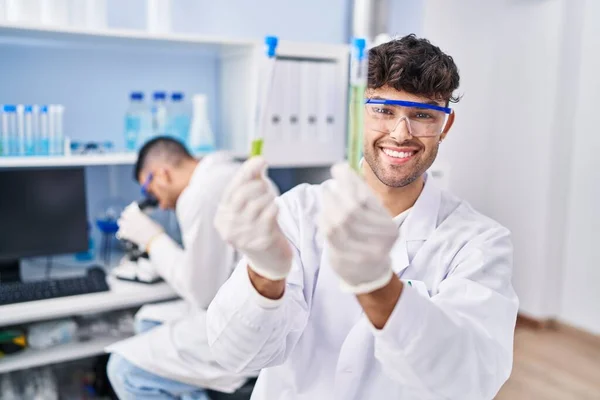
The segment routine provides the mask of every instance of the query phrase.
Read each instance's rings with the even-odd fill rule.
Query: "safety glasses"
[[[149,173],[146,179],[143,184],[142,183],[141,190],[142,196],[147,197],[153,197],[153,196],[149,191],[149,186],[152,181],[153,177],[153,173]]]
[[[374,98],[367,98],[365,102],[367,127],[376,131],[389,134],[395,131],[403,120],[404,121],[409,134],[415,137],[431,137],[440,135],[445,129],[449,117],[453,112],[451,108],[443,107],[434,104],[397,100]]]

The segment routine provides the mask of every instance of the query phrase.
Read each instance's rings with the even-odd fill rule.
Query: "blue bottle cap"
[[[266,36],[265,39],[265,44],[267,47],[267,56],[270,58],[275,57],[276,53],[276,48],[278,44],[278,37],[274,36]]]
[[[33,106],[31,105],[25,105],[24,107],[24,111],[25,113],[29,113],[33,112]]]
[[[165,100],[166,98],[166,92],[162,91],[157,91],[153,93],[153,99],[156,100]]]
[[[3,106],[3,111],[8,113],[9,112],[16,112],[16,105],[11,105],[7,104]]]
[[[47,105],[44,105],[40,106],[40,112],[43,113],[47,113],[48,111],[48,107]]]
[[[131,92],[130,97],[131,100],[143,100],[144,96],[143,92]]]
[[[171,96],[172,101],[182,101],[184,97],[184,94],[181,92],[173,92]]]
[[[365,56],[366,40],[363,38],[353,38],[352,43],[353,48],[356,50],[357,59],[362,60]]]

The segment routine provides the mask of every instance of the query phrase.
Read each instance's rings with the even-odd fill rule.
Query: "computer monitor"
[[[19,279],[19,259],[27,257],[46,256],[84,251],[88,248],[87,213],[84,168],[57,168],[0,170],[0,283]]]

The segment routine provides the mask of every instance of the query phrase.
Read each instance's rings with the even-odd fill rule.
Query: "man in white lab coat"
[[[215,153],[199,160],[192,157],[183,145],[174,139],[160,137],[147,142],[140,151],[134,174],[147,193],[157,199],[162,209],[174,209],[181,229],[184,249],[165,233],[162,227],[141,211],[135,202],[124,211],[119,221],[119,237],[133,242],[148,252],[151,263],[158,273],[182,299],[173,302],[144,306],[135,318],[145,332],[107,348],[112,353],[108,367],[108,376],[120,399],[169,399],[182,396],[195,399],[208,398],[200,388],[208,388],[223,392],[233,392],[245,383],[249,374],[228,372],[213,360],[207,343],[205,323],[206,309],[219,288],[229,276],[235,264],[235,250],[219,238],[213,224],[214,215],[224,188],[239,168],[239,164],[223,153]]]
[[[336,399],[342,400],[415,399],[491,400],[511,373],[513,337],[518,301],[511,285],[512,247],[508,230],[449,193],[438,189],[426,173],[454,122],[454,114],[448,105],[459,100],[453,95],[459,84],[459,74],[453,59],[427,41],[410,35],[369,50],[369,72],[364,114],[364,161],[360,169],[361,177],[345,163],[332,167],[332,179],[318,186],[301,185],[277,199],[269,190],[264,174],[265,162],[257,157],[246,162],[224,194],[214,222],[221,235],[245,256],[209,307],[207,321],[209,345],[217,361],[234,372],[261,370],[253,395],[253,400]]]

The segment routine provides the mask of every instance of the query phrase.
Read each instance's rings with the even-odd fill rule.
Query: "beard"
[[[419,148],[418,152],[413,155],[411,160],[403,164],[396,165],[390,164],[384,160],[380,147],[383,143],[375,143],[370,147],[365,146],[364,153],[364,159],[368,164],[376,177],[384,184],[389,187],[396,188],[406,187],[415,181],[429,169],[437,157],[438,149],[438,144],[428,149],[422,145],[407,141],[397,147],[407,146]]]

